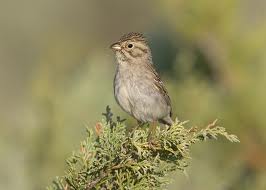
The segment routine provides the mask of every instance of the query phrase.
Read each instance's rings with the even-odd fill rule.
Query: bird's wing
[[[148,63],[150,64],[144,64],[147,66],[148,70],[150,70],[153,76],[154,81],[153,84],[156,89],[162,94],[163,94],[164,97],[168,106],[170,107],[170,117],[172,116],[172,112],[171,101],[167,91],[159,75],[152,64]]]

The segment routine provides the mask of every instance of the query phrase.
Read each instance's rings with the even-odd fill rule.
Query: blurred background
[[[106,105],[110,105],[115,114],[127,118],[128,125],[133,125],[135,121],[127,115],[116,105],[113,95],[112,83],[115,70],[115,58],[108,46],[127,32],[143,32],[148,38],[152,50],[154,62],[166,85],[172,100],[174,113],[181,121],[190,120],[189,125],[205,126],[217,118],[220,125],[225,127],[229,132],[239,136],[241,143],[233,144],[223,139],[193,146],[191,164],[187,171],[189,180],[180,172],[172,176],[173,182],[167,189],[208,190],[265,190],[266,186],[266,58],[266,0],[225,0],[221,1],[205,0],[190,1],[184,0],[145,1],[139,0],[132,1],[116,0],[109,1],[97,0],[42,0],[2,1],[0,3],[0,166],[0,189],[11,190],[15,189],[28,190],[45,189],[57,175],[63,175],[66,167],[64,159],[70,155],[72,150],[79,148],[79,141],[85,138],[85,125],[93,127],[102,118],[101,113],[105,111]]]

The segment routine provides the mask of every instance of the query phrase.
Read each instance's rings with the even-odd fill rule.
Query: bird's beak
[[[119,43],[115,43],[111,45],[110,48],[117,51],[117,50],[121,50],[121,47]]]

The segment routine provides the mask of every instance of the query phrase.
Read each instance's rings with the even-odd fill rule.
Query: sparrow
[[[114,51],[116,60],[116,70],[113,84],[115,100],[123,110],[136,119],[140,123],[154,123],[158,122],[170,126],[173,124],[173,120],[171,119],[172,113],[171,101],[167,91],[159,75],[156,71],[152,59],[151,50],[146,39],[143,34],[134,32],[123,35],[117,42],[109,46]]]

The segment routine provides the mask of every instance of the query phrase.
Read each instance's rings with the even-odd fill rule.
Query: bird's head
[[[122,36],[119,41],[111,45],[110,48],[114,50],[118,63],[126,62],[129,63],[139,63],[145,61],[151,61],[151,52],[146,39],[141,33],[129,33]]]

